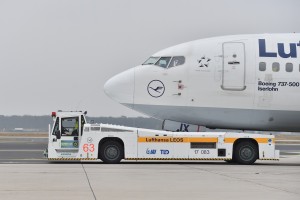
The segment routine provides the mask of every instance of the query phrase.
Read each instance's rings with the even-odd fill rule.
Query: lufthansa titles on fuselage
[[[265,39],[259,39],[259,56],[262,57],[278,57],[278,56],[282,58],[297,58],[297,50],[300,46],[300,41],[297,43],[291,43],[287,44],[281,43],[277,43],[277,52],[274,52],[268,51],[267,52],[266,45],[267,47]],[[290,51],[285,51],[285,45],[289,45],[290,49]]]

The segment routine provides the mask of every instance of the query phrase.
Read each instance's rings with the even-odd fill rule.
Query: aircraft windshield
[[[145,61],[142,65],[155,65],[164,68],[171,68],[176,66],[183,65],[185,62],[185,57],[183,56],[176,56],[172,57],[151,57]]]
[[[185,63],[185,57],[183,56],[174,56],[171,61],[168,67],[169,68],[177,66],[182,65]]]
[[[165,68],[167,68],[168,65],[171,59],[171,57],[161,57],[158,62],[155,63],[155,65]]]
[[[156,63],[158,61],[159,57],[151,57],[145,61],[142,65],[152,65]]]

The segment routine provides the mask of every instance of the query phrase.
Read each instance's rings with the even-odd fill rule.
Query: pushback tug
[[[45,150],[45,156],[50,160],[101,160],[105,163],[118,163],[122,160],[219,160],[224,160],[228,162],[235,162],[241,164],[253,164],[257,159],[264,160],[279,160],[279,151],[275,149],[275,140],[273,135],[226,132],[175,132],[128,127],[115,125],[101,124],[90,124],[86,122],[85,113],[81,112],[67,112],[60,111],[52,113],[54,123],[52,129],[49,124],[49,134],[48,149]]]

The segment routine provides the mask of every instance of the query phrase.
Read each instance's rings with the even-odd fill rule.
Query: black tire
[[[115,141],[108,141],[101,145],[100,150],[100,157],[103,162],[109,164],[115,164],[120,162],[123,157],[124,153],[123,147],[119,142]]]
[[[237,163],[247,165],[253,164],[257,159],[258,157],[258,150],[257,145],[256,145],[252,142],[248,141],[244,141],[237,144],[234,151],[234,159]]]

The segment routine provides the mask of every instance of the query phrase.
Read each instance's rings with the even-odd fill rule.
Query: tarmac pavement
[[[255,165],[249,166],[228,164],[224,162],[178,162],[174,163],[164,162],[129,162],[113,165],[98,163],[75,163],[37,164],[0,164],[0,199],[14,200],[17,199],[34,199],[38,200],[43,199],[83,199],[87,200],[92,199],[126,200],[139,199],[170,199],[174,200],[185,199],[223,199],[246,199],[300,200],[300,156],[282,158],[281,162],[275,161],[258,161]]]

